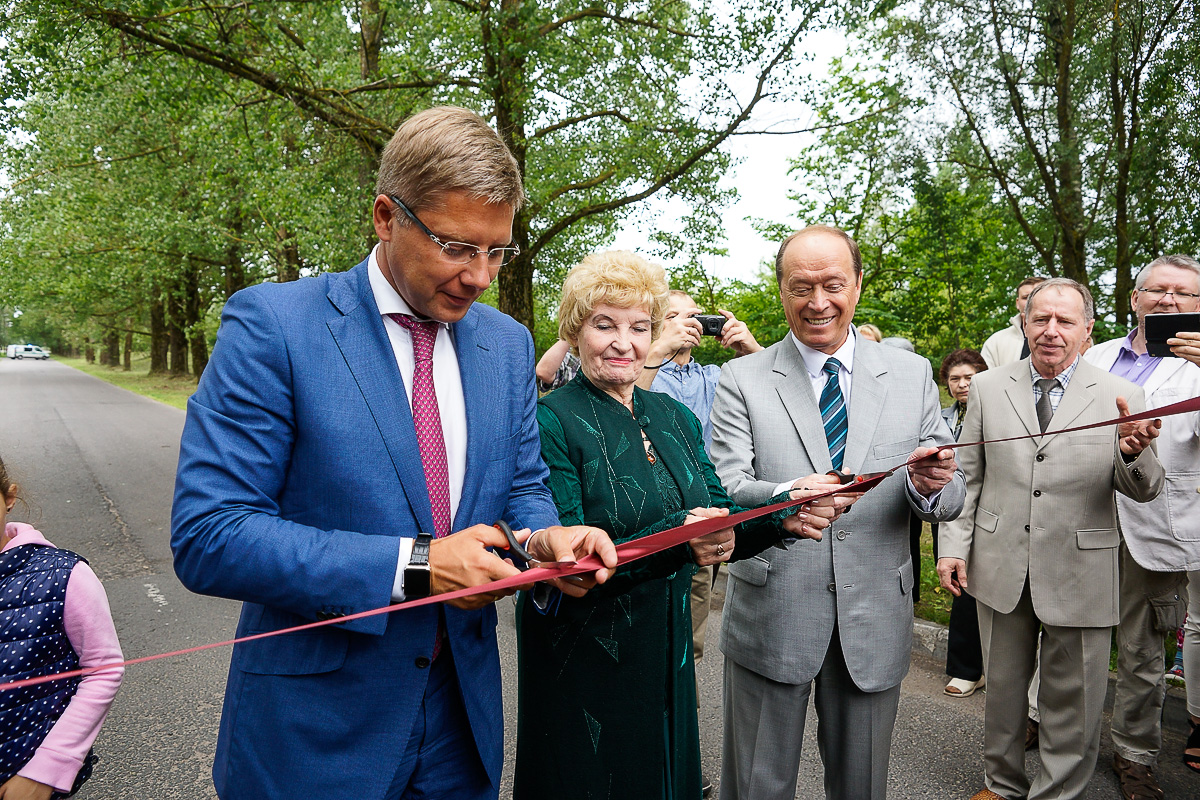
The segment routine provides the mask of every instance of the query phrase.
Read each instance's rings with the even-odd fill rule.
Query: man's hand
[[[963,559],[944,557],[937,560],[937,571],[942,588],[947,589],[956,597],[961,596],[962,592],[968,588],[967,565]]]
[[[54,787],[16,775],[0,786],[0,797],[4,800],[49,800],[54,791]]]
[[[933,447],[918,447],[913,453],[907,466],[909,477],[915,490],[923,497],[927,498],[940,490],[954,478],[956,466],[953,450]]]
[[[1200,366],[1200,332],[1179,332],[1176,337],[1171,338],[1166,341],[1174,354]]]
[[[1131,457],[1136,457],[1156,438],[1160,435],[1162,424],[1160,418],[1146,421],[1121,423],[1118,427],[1119,446],[1122,453]],[[1131,413],[1127,402],[1124,397],[1119,397],[1115,400],[1120,417],[1127,416]]]
[[[691,307],[674,317],[664,321],[659,337],[650,348],[648,362],[651,366],[662,362],[678,351],[689,351],[700,344],[703,331],[701,323],[692,316],[703,312],[699,308]],[[653,360],[650,356],[658,355],[657,360]]]
[[[719,313],[725,317],[726,321],[718,340],[721,346],[732,349],[737,357],[749,354],[763,349],[744,322],[737,320],[733,313],[723,309],[719,309]]]
[[[577,561],[590,554],[594,554],[607,566],[594,572],[546,582],[572,597],[582,597],[593,587],[606,581],[612,574],[618,560],[614,545],[606,532],[598,528],[583,526],[552,526],[529,536],[524,543],[529,552],[541,561]]]
[[[864,493],[858,492],[841,494],[820,498],[799,507],[798,511],[785,519],[783,525],[784,530],[798,538],[808,538],[818,541],[822,539],[822,530],[828,527],[841,515],[844,510],[854,504]],[[814,474],[795,481],[790,492],[791,499],[797,499],[825,492],[841,484],[835,476],[820,474]]]
[[[493,526],[480,524],[432,541],[429,553],[431,595],[435,595],[477,586],[519,574],[519,570],[509,561],[503,559],[486,548],[507,548],[508,540],[502,532]],[[465,609],[477,609],[531,586],[519,586],[449,601],[449,605]]]
[[[735,544],[735,530],[731,526],[687,542],[692,551],[694,561],[700,566],[707,566],[730,560]],[[691,524],[707,519],[728,516],[728,509],[720,508],[693,508],[685,519],[684,525]]]

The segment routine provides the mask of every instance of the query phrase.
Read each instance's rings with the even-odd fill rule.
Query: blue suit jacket
[[[178,577],[191,591],[244,601],[238,636],[389,605],[401,538],[434,528],[408,399],[369,283],[366,261],[352,270],[284,284],[262,284],[237,293],[225,304],[218,342],[189,407],[182,439],[172,518],[172,545]],[[426,607],[238,645],[233,653],[214,767],[214,782],[221,798],[381,798],[399,765],[430,672],[416,663],[432,651],[438,609]],[[528,331],[509,317],[478,303],[453,327],[466,405],[468,437],[465,483],[453,530],[504,518],[515,527],[541,528],[558,522],[540,454],[535,405],[533,346]],[[496,787],[501,775],[503,723],[495,609],[473,611],[445,608],[447,632],[469,718],[482,761]]]

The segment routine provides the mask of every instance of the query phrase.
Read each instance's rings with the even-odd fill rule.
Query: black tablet
[[[1187,331],[1200,331],[1200,311],[1189,313],[1173,313],[1151,314],[1145,316],[1144,322],[1147,350],[1151,356],[1170,357],[1174,355],[1166,343],[1167,339],[1175,337],[1177,333]]]

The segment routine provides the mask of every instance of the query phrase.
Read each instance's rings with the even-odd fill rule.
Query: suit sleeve
[[[523,389],[525,401],[522,412],[520,441],[515,470],[504,519],[515,529],[528,528],[535,530],[561,524],[578,524],[561,521],[548,482],[550,473],[542,456],[533,358],[534,354],[532,338],[526,329],[521,328],[525,349],[524,369],[519,373],[529,376]]]
[[[190,398],[181,443],[172,516],[172,546],[176,573],[185,586],[195,592],[275,607],[312,619],[333,614],[350,614],[389,605],[399,554],[399,537],[320,529],[281,518],[278,502],[288,477],[295,432],[290,344],[272,308],[252,289],[236,293],[225,305],[218,341],[196,393]],[[382,635],[387,617],[379,615],[344,624],[347,629]]]
[[[1126,463],[1119,446],[1120,438],[1114,434],[1115,447],[1114,468],[1116,490],[1137,502],[1147,502],[1156,498],[1161,491],[1165,482],[1165,470],[1157,455],[1157,442],[1153,441],[1133,460]],[[1146,409],[1144,391],[1139,388],[1135,393],[1130,393],[1128,400],[1130,412],[1136,414]]]
[[[717,385],[711,419],[713,428],[713,460],[717,477],[733,501],[744,507],[760,506],[774,495],[777,484],[756,479],[754,463],[754,429],[748,413],[742,387],[738,382],[734,369],[726,366]]]
[[[926,360],[925,366],[920,443],[921,447],[939,447],[955,443],[953,437],[941,413],[938,389],[933,381],[931,367]],[[939,523],[954,519],[962,511],[965,492],[965,482],[963,472],[959,467],[950,482],[942,488],[933,507],[927,512],[922,509],[909,490],[906,497],[915,515],[928,522]]]
[[[974,530],[974,517],[982,487],[984,470],[986,465],[986,447],[965,447],[954,451],[962,474],[965,479],[965,496],[961,512],[958,517],[939,526],[939,557],[957,558],[967,561],[971,549]],[[965,442],[976,442],[983,440],[983,412],[979,384],[975,383],[969,397],[959,440]]]

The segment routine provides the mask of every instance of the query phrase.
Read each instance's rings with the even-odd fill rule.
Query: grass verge
[[[149,357],[134,359],[128,372],[119,367],[111,367],[90,363],[82,358],[68,358],[55,356],[55,360],[85,373],[101,379],[116,386],[180,409],[185,409],[187,400],[196,389],[196,381],[192,378],[175,378],[167,376],[149,374]]]

